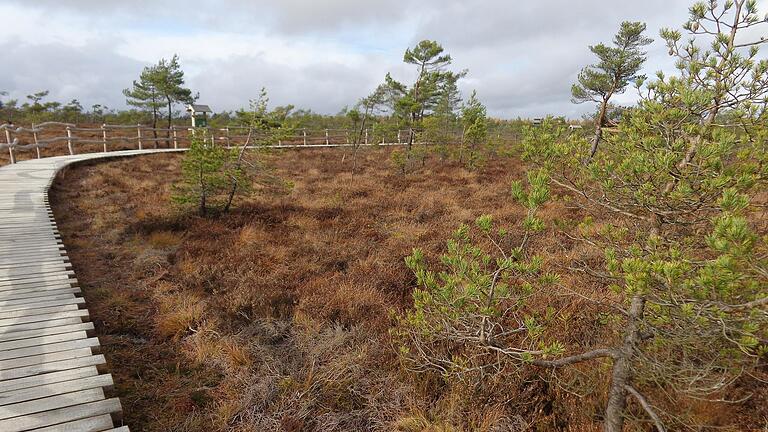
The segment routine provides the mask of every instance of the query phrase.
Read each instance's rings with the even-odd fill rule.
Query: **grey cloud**
[[[300,108],[310,108],[318,112],[331,113],[337,112],[346,105],[351,105],[362,95],[367,94],[377,81],[363,71],[343,65],[330,63],[318,63],[301,69],[284,67],[271,64],[258,57],[238,57],[210,66],[190,79],[189,84],[201,93],[204,102],[209,102],[215,109],[224,110],[247,106],[249,99],[257,97],[260,89],[266,87],[269,94],[271,106],[293,104]]]
[[[211,31],[225,33],[236,42],[238,35],[265,34],[287,41],[328,41],[365,59],[361,65],[339,64],[321,57],[311,64],[287,67],[266,61],[255,46],[253,52],[220,60],[181,59],[183,66],[189,66],[188,83],[205,101],[222,110],[245,106],[263,85],[269,89],[273,104],[291,104],[331,114],[369,92],[388,71],[405,80],[413,73],[400,62],[406,46],[426,37],[440,41],[454,58],[456,69],[469,68],[469,78],[460,84],[465,94],[475,88],[495,116],[562,114],[577,117],[593,107],[570,104],[570,87],[580,68],[594,61],[587,45],[610,40],[622,20],[642,20],[649,24],[649,34],[658,39],[659,27],[678,27],[685,20],[691,0],[647,0],[642,3],[604,0],[519,2],[507,0],[375,0],[362,2],[355,0],[285,0],[278,2],[243,0],[170,0],[160,5],[150,0],[116,1],[90,0],[4,0],[18,8],[37,8],[58,20],[58,13],[69,13],[90,24],[96,36],[121,31],[203,35]],[[136,78],[143,64],[114,52],[120,41],[91,41],[80,47],[37,44],[32,30],[16,36],[16,41],[0,40],[0,48],[13,51],[14,71],[0,75],[0,88],[23,94],[49,87],[53,96],[61,100],[72,98],[118,106],[125,104],[120,91]],[[650,48],[647,74],[673,66],[660,41]]]
[[[50,90],[49,100],[66,101],[77,98],[85,106],[98,103],[121,107],[124,103],[120,93],[122,88],[127,87],[144,66],[139,62],[110,52],[108,45],[96,44],[80,47],[73,47],[60,44],[49,44],[30,46],[17,40],[0,43],[0,50],[8,63],[4,64],[6,72],[0,75],[0,89],[10,91],[10,96],[19,99],[20,103],[24,101],[27,94],[43,90]]]

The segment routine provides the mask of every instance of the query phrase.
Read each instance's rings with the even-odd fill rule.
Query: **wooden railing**
[[[4,132],[5,142],[0,141],[0,151],[7,150],[9,163],[15,163],[19,153],[35,152],[33,157],[39,158],[57,155],[72,155],[76,153],[165,147],[170,148],[184,148],[189,146],[193,129],[189,127],[173,126],[169,128],[154,128],[142,125],[121,125],[79,126],[75,124],[56,122],[46,122],[25,127],[18,127],[12,124],[0,124],[0,131]],[[362,130],[328,129],[316,130],[298,129],[266,142],[268,136],[244,126],[229,126],[222,128],[205,128],[207,132],[206,136],[214,143],[229,147],[244,145],[250,135],[252,144],[276,148],[297,147],[331,147],[359,145],[399,145],[407,143],[410,134],[410,130],[399,130],[395,132],[384,132],[368,129]]]

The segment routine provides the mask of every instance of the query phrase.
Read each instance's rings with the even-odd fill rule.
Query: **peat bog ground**
[[[526,213],[510,196],[510,183],[524,175],[519,160],[507,158],[490,159],[481,169],[470,171],[457,164],[430,159],[423,169],[404,177],[391,166],[388,149],[362,150],[356,175],[350,173],[349,155],[343,164],[341,149],[273,152],[265,155],[272,175],[284,182],[270,182],[226,216],[201,218],[171,204],[172,185],[179,179],[181,155],[146,156],[72,167],[59,174],[50,196],[55,216],[100,337],[124,407],[126,424],[136,431],[379,430],[422,431],[484,430],[523,430],[522,426],[535,420],[540,430],[599,430],[601,393],[582,398],[563,387],[547,385],[533,373],[492,384],[493,392],[476,392],[444,382],[437,376],[415,376],[402,370],[390,340],[391,314],[408,306],[415,279],[402,260],[417,245],[433,258],[443,252],[445,240],[460,223],[470,223],[481,214],[492,214],[499,225],[515,229]],[[571,270],[574,262],[597,268],[601,256],[573,240],[560,220],[584,217],[564,199],[555,199],[542,210],[549,227],[532,245],[575,291],[591,296],[601,288],[585,273]],[[568,347],[590,347],[605,331],[585,301],[555,294],[548,305],[573,318],[557,332]],[[747,420],[765,412],[765,393],[745,405],[730,406],[728,412],[690,405],[701,418],[714,423]],[[593,367],[562,377],[575,383],[584,374],[598,381],[606,379],[607,368]]]

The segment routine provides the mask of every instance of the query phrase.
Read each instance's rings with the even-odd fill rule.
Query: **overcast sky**
[[[415,72],[401,62],[404,49],[423,39],[437,39],[454,58],[455,69],[469,69],[468,77],[459,84],[465,94],[475,88],[492,115],[500,117],[530,117],[553,114],[577,117],[593,107],[570,104],[570,87],[581,67],[594,61],[587,45],[610,40],[622,20],[643,20],[656,41],[649,49],[648,72],[674,69],[658,34],[660,27],[679,27],[685,21],[691,0],[596,1],[549,0],[533,1],[489,0],[291,0],[271,1],[249,0],[187,0],[183,1],[123,0],[1,0],[0,50],[2,61],[0,88],[20,99],[32,92],[49,89],[53,100],[79,99],[86,108],[98,103],[117,108],[126,106],[121,90],[129,86],[145,66],[178,53],[190,88],[200,93],[200,101],[219,111],[245,107],[262,86],[267,87],[272,105],[291,104],[323,113],[334,113],[372,91],[389,70],[397,79],[412,80]],[[621,98],[630,102],[632,91]]]

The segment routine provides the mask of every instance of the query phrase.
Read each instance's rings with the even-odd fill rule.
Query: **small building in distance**
[[[187,110],[190,114],[191,119],[193,128],[200,127],[207,127],[207,122],[208,114],[213,112],[208,105],[200,104],[192,104],[188,105]]]

